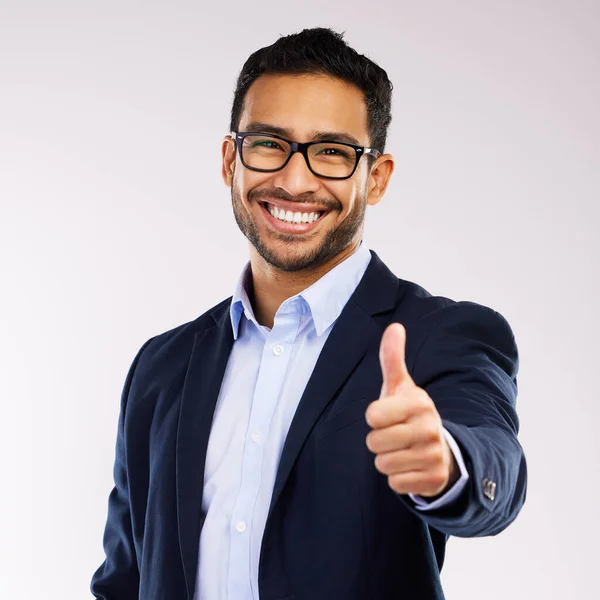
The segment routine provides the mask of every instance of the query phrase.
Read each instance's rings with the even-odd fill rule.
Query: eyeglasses
[[[266,134],[258,132],[232,132],[231,135],[236,141],[242,164],[250,170],[261,172],[273,172],[283,169],[289,161],[294,152],[300,152],[304,157],[310,171],[316,176],[329,179],[342,180],[353,176],[362,155],[382,156],[378,150],[371,148],[343,142],[325,140],[303,143],[293,141],[274,134]]]

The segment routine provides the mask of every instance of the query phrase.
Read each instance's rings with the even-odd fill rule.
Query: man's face
[[[362,236],[366,204],[377,202],[369,194],[369,170],[366,157],[362,157],[353,176],[345,180],[331,180],[318,177],[310,171],[301,153],[294,153],[286,166],[278,172],[263,173],[246,169],[241,162],[232,140],[227,138],[223,146],[223,177],[231,186],[233,210],[237,224],[259,254],[267,263],[280,270],[290,272],[315,268],[329,261]],[[252,85],[246,95],[238,131],[258,131],[264,133],[277,133],[293,141],[303,142],[335,138],[341,133],[354,138],[359,145],[370,146],[367,128],[367,110],[362,93],[359,89],[337,79],[321,75],[262,75]],[[274,218],[268,211],[274,207],[295,212],[320,212],[321,216],[315,223],[301,226],[304,231],[292,231],[292,227]]]

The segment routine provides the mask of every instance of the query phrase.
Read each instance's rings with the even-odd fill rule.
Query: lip
[[[295,233],[300,234],[309,232],[316,228],[320,223],[329,213],[329,211],[311,211],[314,212],[323,212],[322,213],[319,218],[311,223],[290,223],[279,220],[272,216],[268,210],[265,202],[259,202],[260,209],[268,223],[275,229],[283,233]],[[305,212],[303,211],[293,211],[296,212]]]

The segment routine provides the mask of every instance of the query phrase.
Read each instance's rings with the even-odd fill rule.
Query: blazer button
[[[485,477],[482,481],[483,495],[491,501],[495,500],[496,483],[492,481]]]

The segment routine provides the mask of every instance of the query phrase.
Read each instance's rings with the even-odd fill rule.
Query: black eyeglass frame
[[[241,161],[244,167],[250,170],[258,172],[276,172],[284,168],[288,163],[294,153],[299,152],[304,156],[306,164],[309,169],[315,176],[326,179],[339,180],[343,180],[351,178],[355,172],[359,162],[363,155],[371,155],[377,158],[383,154],[376,149],[337,140],[328,140],[326,139],[304,143],[293,141],[275,134],[259,132],[231,132],[230,134],[236,143]],[[310,146],[325,143],[333,143],[343,145],[354,149],[356,154],[356,158],[354,166],[350,174],[342,177],[328,176],[315,172],[311,166],[308,154],[308,149]],[[290,145],[290,149],[287,158],[280,168],[272,169],[263,169],[251,167],[244,161],[242,147],[244,138],[253,135],[259,135],[265,137],[278,139],[284,141]]]

